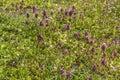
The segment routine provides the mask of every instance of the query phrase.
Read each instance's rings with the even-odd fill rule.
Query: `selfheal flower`
[[[69,10],[69,15],[71,16],[74,12],[74,10],[72,9]]]
[[[38,41],[41,41],[43,38],[44,37],[40,34],[38,34]]]
[[[64,54],[68,54],[69,53],[67,49],[66,48],[63,52]]]
[[[66,26],[65,24],[66,30],[70,30],[70,25],[68,23]]]
[[[106,61],[103,59],[100,60],[100,61],[102,65],[106,65]]]
[[[92,78],[88,78],[87,80],[92,80]]]
[[[95,52],[95,48],[93,46],[91,49],[91,52],[95,53],[93,52]]]
[[[88,36],[89,33],[87,31],[84,33],[85,37]]]
[[[115,39],[113,43],[115,44],[113,45],[118,45],[120,43],[116,40]]]
[[[67,15],[68,15],[69,11],[67,10],[65,10],[64,14]]]
[[[42,42],[42,46],[45,46],[46,44],[46,42]]]
[[[92,70],[95,71],[97,67],[97,64],[95,62],[92,66]]]
[[[52,31],[55,30],[55,26],[54,25],[51,29]]]
[[[106,57],[106,53],[104,52],[102,53],[103,57]]]
[[[66,72],[66,78],[70,78],[71,76],[71,72]]]
[[[78,33],[74,33],[73,35],[75,38],[79,38],[79,34]]]
[[[94,43],[93,39],[89,39],[88,42],[89,40],[89,44],[93,44]]]
[[[35,18],[38,18],[38,13],[35,13],[34,17],[35,15]]]
[[[117,50],[115,50],[112,54],[112,56],[116,57],[117,55]]]
[[[44,9],[42,13],[43,17],[47,17],[46,11]]]
[[[101,46],[101,50],[104,51],[106,50],[106,43],[103,43]]]
[[[34,13],[36,11],[36,7],[34,6],[32,6],[32,12]]]
[[[45,70],[45,66],[44,65],[39,68],[43,71]]]
[[[60,68],[60,73],[63,74],[65,72],[63,68]]]
[[[58,42],[58,46],[61,47],[62,47],[62,42]]]
[[[39,21],[39,26],[43,26],[43,25],[42,21]]]
[[[28,14],[27,12],[26,17],[29,18],[30,16],[29,12]]]
[[[20,5],[19,8],[22,9],[23,7],[24,6]]]

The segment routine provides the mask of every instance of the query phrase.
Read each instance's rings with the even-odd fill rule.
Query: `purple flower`
[[[88,36],[89,33],[87,31],[84,33],[85,37]]]
[[[93,44],[94,43],[93,39],[89,39],[89,44]]]
[[[64,54],[68,54],[69,53],[67,49],[66,48],[63,52]]]
[[[68,23],[66,26],[65,24],[66,30],[70,30],[70,25]]]
[[[106,57],[106,53],[104,52],[102,53],[103,57]]]
[[[43,25],[42,21],[39,21],[39,26],[43,26]]]
[[[114,45],[118,45],[119,43],[116,39],[114,42]]]
[[[60,68],[60,73],[63,74],[65,72],[63,68]]]
[[[74,33],[73,35],[75,38],[79,38],[79,34],[78,33]]]
[[[115,57],[117,56],[117,50],[116,50],[111,54]]]
[[[29,18],[30,16],[29,12],[28,14],[27,12],[26,17]]]
[[[103,43],[101,46],[101,50],[104,51],[106,50],[106,43]]]
[[[100,61],[102,65],[106,65],[106,63],[105,59],[101,59]]]
[[[92,80],[92,78],[88,78],[87,80]]]
[[[75,8],[74,4],[72,7],[73,11]]]
[[[71,72],[66,72],[66,78],[70,78],[71,76]]]
[[[32,6],[32,12],[34,13],[36,11],[36,7],[34,6]]]
[[[91,52],[95,53],[93,52],[95,52],[95,48],[93,46],[91,49]]]
[[[23,7],[24,6],[20,5],[19,8],[22,9]]]
[[[64,14],[67,15],[68,15],[69,11],[67,10],[65,10]]]
[[[43,38],[44,37],[40,34],[38,34],[38,41],[41,41]]]
[[[55,30],[55,26],[54,25],[51,29],[52,31]]]
[[[44,9],[42,13],[43,17],[47,17],[46,11]]]
[[[45,66],[44,65],[39,68],[43,71],[45,70]]]
[[[42,42],[42,46],[45,46],[46,44],[46,42]]]
[[[74,10],[72,9],[69,10],[69,15],[71,16],[74,12]]]
[[[34,17],[35,15],[35,18],[38,18],[38,13],[35,13]]]
[[[58,46],[61,47],[62,47],[62,42],[58,42]]]
[[[92,69],[93,71],[96,70],[97,66],[97,64],[95,63],[92,65]]]

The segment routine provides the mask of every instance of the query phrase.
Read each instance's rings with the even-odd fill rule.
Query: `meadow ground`
[[[120,80],[120,0],[0,0],[0,80]]]

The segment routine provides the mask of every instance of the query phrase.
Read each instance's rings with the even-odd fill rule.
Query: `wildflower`
[[[45,66],[44,65],[39,68],[43,71],[45,70]]]
[[[38,41],[41,41],[43,38],[44,37],[40,34],[38,34]]]
[[[95,53],[93,52],[95,52],[95,48],[93,46],[91,49],[91,52]]]
[[[106,49],[106,43],[103,43],[101,46],[102,51],[105,51]]]
[[[78,33],[74,33],[73,35],[76,39],[77,37],[78,39],[79,35]]]
[[[106,57],[106,53],[104,52],[102,53],[103,57]]]
[[[70,30],[70,25],[68,23],[66,26],[65,24],[66,30]]]
[[[55,26],[54,25],[51,29],[52,31],[55,30]]]
[[[65,72],[63,68],[60,68],[60,73],[63,74]]]
[[[38,18],[38,13],[35,13],[34,17],[35,15],[35,18]]]
[[[29,18],[30,16],[29,12],[28,14],[27,12],[26,17]]]
[[[43,17],[47,17],[46,11],[44,9],[42,13]]]
[[[95,71],[97,67],[97,64],[95,62],[92,66],[92,70]]]
[[[46,42],[42,42],[42,46],[45,46],[46,44]]]
[[[102,65],[106,65],[106,61],[103,59],[100,60],[100,61]]]
[[[70,78],[71,76],[71,72],[66,72],[66,78]]]
[[[88,36],[89,33],[87,31],[84,33],[85,37]]]
[[[115,39],[113,43],[115,44],[113,45],[118,45],[120,43],[116,40]]]
[[[68,50],[66,48],[63,52],[64,54],[68,54]]]
[[[39,21],[39,26],[43,26],[43,25],[42,21]]]
[[[34,6],[32,6],[32,12],[34,13],[36,11],[36,7]]]
[[[72,9],[69,10],[69,15],[71,16],[74,12],[74,10]]]
[[[19,8],[22,9],[23,7],[24,6],[20,5]]]
[[[72,7],[73,11],[75,8],[74,4]]]
[[[117,50],[115,50],[112,54],[112,56],[116,57],[117,55]]]
[[[92,78],[88,78],[87,80],[92,80]]]
[[[60,47],[62,47],[62,42],[59,42],[58,45]]]
[[[67,15],[68,15],[69,11],[67,10],[65,10],[64,14]]]

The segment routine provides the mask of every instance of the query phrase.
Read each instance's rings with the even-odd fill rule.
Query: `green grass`
[[[3,80],[87,80],[88,78],[92,78],[92,80],[119,80],[120,70],[120,42],[120,0],[26,0],[22,3],[21,1],[13,0],[1,0],[0,3],[0,79]],[[74,15],[70,16],[70,15],[65,16],[64,12],[58,13],[58,9],[63,8],[63,12],[65,9],[69,10],[74,5],[75,7],[75,13],[76,18],[73,19]],[[46,18],[43,18],[42,13],[43,10],[45,10],[50,21],[49,25],[45,26],[46,22]],[[88,39],[94,42],[90,43],[85,40],[85,32],[88,32]],[[35,13],[31,12],[30,6],[35,6],[37,9]],[[20,9],[16,10],[15,5],[16,3],[18,6],[22,5],[24,9]],[[105,42],[106,46],[106,50],[104,51],[101,50],[101,47]],[[43,38],[41,41],[38,41],[38,34],[41,34]],[[70,30],[66,30],[65,25],[70,24]],[[105,65],[100,62],[101,59],[105,59],[106,63]],[[70,72],[70,77],[66,79],[66,72]],[[33,17],[36,12],[40,16],[37,18]],[[43,26],[39,26],[39,22],[41,19],[43,23]],[[26,18],[26,13],[30,13],[30,18]],[[54,14],[50,15],[51,9],[54,10]],[[74,32],[80,35],[77,37],[74,36]],[[91,48],[95,48],[95,52],[91,52]],[[116,46],[114,43],[115,40],[119,42]],[[60,68],[64,69],[64,73],[61,73]],[[55,30],[52,31],[51,28],[55,25]],[[94,64],[96,63],[95,70],[92,69]],[[62,42],[61,48],[57,43]],[[116,52],[117,56],[112,56]],[[43,42],[47,42],[44,46]],[[82,14],[84,18],[79,15]],[[29,24],[25,23],[27,20]],[[102,54],[105,53],[106,56]],[[108,46],[110,44],[112,46]],[[86,11],[83,10],[86,9]]]

